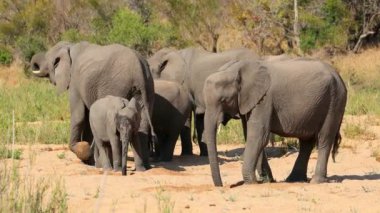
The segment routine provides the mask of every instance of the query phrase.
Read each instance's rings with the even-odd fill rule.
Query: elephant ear
[[[257,62],[252,62],[246,61],[242,63],[239,70],[240,90],[238,99],[239,103],[239,109],[241,114],[246,114],[256,106],[266,94],[270,86],[271,81],[270,76],[267,70],[267,67]]]
[[[160,67],[159,72],[162,78],[168,80],[174,80],[180,83],[184,82],[185,63],[184,59],[182,57],[177,51],[174,51],[167,54],[163,57],[163,60]],[[165,73],[166,77],[161,75],[164,70],[169,70],[167,71],[169,72]]]
[[[56,58],[55,59],[54,63],[55,71],[55,80],[57,88],[57,90],[59,94],[63,92],[68,89],[70,82],[71,75],[70,73],[71,65],[70,48],[66,47],[63,47],[58,53]]]

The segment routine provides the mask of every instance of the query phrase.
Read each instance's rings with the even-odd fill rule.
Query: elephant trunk
[[[30,67],[34,76],[41,77],[47,77],[49,73],[47,67],[43,65],[46,64],[45,52],[41,52],[36,54],[32,57],[32,58],[30,62]]]
[[[220,174],[220,171],[217,157],[216,138],[217,120],[217,116],[213,113],[208,112],[207,108],[206,110],[205,117],[205,127],[204,134],[206,138],[208,154],[209,161],[214,185],[219,187],[223,186]]]
[[[126,173],[127,169],[127,158],[128,150],[129,140],[130,142],[129,137],[122,137],[121,142],[122,140],[122,175],[125,176],[126,176],[127,172]]]

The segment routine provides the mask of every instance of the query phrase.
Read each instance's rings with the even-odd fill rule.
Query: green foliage
[[[37,141],[44,143],[67,143],[69,135],[69,120],[68,99],[67,94],[58,96],[53,86],[44,79],[38,79],[38,80],[26,82],[22,86],[9,89],[6,87],[0,87],[0,115],[0,137],[10,140],[10,131],[12,128],[12,112],[14,109],[15,115],[16,143],[25,143]]]
[[[171,41],[175,36],[172,29],[167,25],[152,22],[150,23],[144,23],[140,15],[130,10],[126,9],[123,9],[116,12],[112,19],[112,26],[108,36],[108,42],[113,43],[119,43],[133,48],[145,54],[151,53],[150,51],[153,49],[157,49],[162,48],[170,44]]]
[[[0,147],[0,159],[3,159],[12,158],[13,155],[13,159],[19,160],[20,159],[21,159],[22,154],[22,150],[20,149],[14,149],[12,154],[12,150],[7,147],[3,144],[1,144]]]
[[[79,30],[74,28],[70,28],[72,29],[69,29],[63,33],[62,32],[61,39],[63,41],[67,41],[75,43],[78,42],[85,40],[88,40],[87,36],[86,36],[79,32]]]
[[[8,65],[11,64],[11,63],[13,59],[11,52],[7,48],[0,46],[0,64],[4,65]]]
[[[352,22],[349,12],[348,8],[342,0],[326,0],[322,6],[319,10],[313,12],[310,8],[306,7],[300,14],[300,20],[305,27],[302,28],[300,37],[301,39],[301,48],[307,52],[311,50],[327,46],[336,48],[345,49],[348,43],[348,36],[350,23]]]
[[[23,58],[24,61],[29,62],[34,54],[46,50],[46,46],[45,42],[41,37],[37,37],[37,36],[32,37],[28,35],[24,35],[26,36],[19,36],[17,40],[15,45],[17,49],[18,49],[21,51]]]
[[[222,144],[228,144],[245,143],[243,131],[242,127],[241,122],[240,120],[230,120],[227,124],[226,126],[221,125],[219,128],[217,136],[217,143]]]

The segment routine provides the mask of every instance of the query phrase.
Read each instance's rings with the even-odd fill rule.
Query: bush
[[[65,41],[74,42],[79,42],[84,40],[88,40],[84,37],[86,36],[82,34],[76,29],[71,28],[64,32],[61,36],[61,40]]]
[[[123,9],[116,12],[112,19],[112,26],[107,40],[112,43],[120,43],[135,49],[146,55],[150,53],[152,49],[158,49],[166,46],[174,40],[176,40],[175,37],[174,30],[170,29],[170,25],[165,25],[152,22],[148,23],[144,23],[140,15],[134,12],[127,9]]]
[[[44,40],[42,38],[38,37],[31,37],[27,35],[25,36],[21,36],[17,38],[16,45],[17,49],[21,51],[22,55],[24,61],[29,62],[34,54],[46,50],[46,44]]]
[[[11,52],[6,48],[4,47],[0,47],[0,64],[5,65],[7,65],[11,64],[11,63],[13,59]]]

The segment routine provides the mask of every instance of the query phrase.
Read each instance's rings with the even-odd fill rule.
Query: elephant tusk
[[[41,72],[41,70],[40,70],[31,71],[35,74],[40,74]]]
[[[221,124],[218,125],[217,134],[219,134],[221,130]]]

